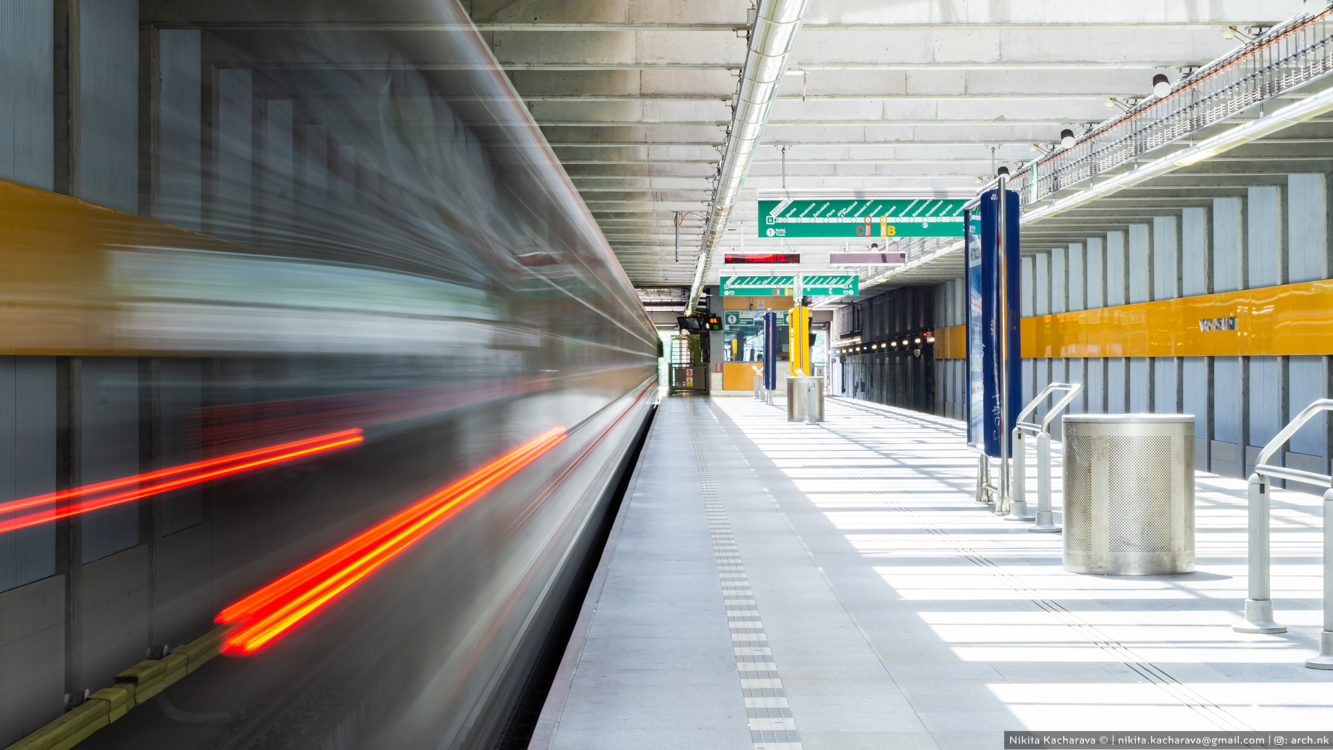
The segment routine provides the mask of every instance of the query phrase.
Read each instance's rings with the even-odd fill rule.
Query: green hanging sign
[[[775,275],[729,276],[721,277],[721,296],[793,296],[795,291],[795,275],[791,274]],[[859,294],[859,278],[854,274],[807,274],[802,276],[802,293],[806,296],[846,296]]]
[[[963,237],[963,207],[968,198],[806,198],[760,199],[758,203],[758,236],[765,238],[876,238],[899,237]]]

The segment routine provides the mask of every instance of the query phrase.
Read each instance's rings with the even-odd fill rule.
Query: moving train
[[[317,4],[298,3],[108,2],[85,14],[84,86],[81,129],[55,132],[56,176],[0,181],[0,256],[7,350],[0,360],[0,493],[0,647],[23,648],[0,702],[0,743],[48,747],[53,726],[84,733],[87,748],[383,748],[492,746],[503,740],[547,634],[588,554],[656,399],[657,335],[596,224],[465,14],[452,2]],[[38,41],[59,20],[22,18]],[[14,55],[49,55],[36,43]],[[79,152],[77,171],[57,156]],[[32,85],[51,85],[38,64]]]

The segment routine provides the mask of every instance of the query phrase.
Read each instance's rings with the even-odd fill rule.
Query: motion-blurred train
[[[27,657],[6,667],[0,746],[94,703],[114,720],[82,741],[87,748],[384,748],[489,746],[497,743],[599,525],[656,398],[657,337],[599,229],[467,17],[454,2],[225,3],[85,1],[80,142],[56,127],[54,177],[0,182],[0,291],[6,350],[0,361],[0,629]],[[36,40],[64,21],[20,16]],[[77,177],[58,156],[79,153]]]

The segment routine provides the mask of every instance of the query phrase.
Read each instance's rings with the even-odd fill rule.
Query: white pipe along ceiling
[[[740,82],[734,114],[701,248],[693,278],[686,311],[693,310],[697,302],[712,253],[726,230],[729,218],[754,152],[766,125],[798,33],[809,7],[809,0],[763,0],[758,9]]]

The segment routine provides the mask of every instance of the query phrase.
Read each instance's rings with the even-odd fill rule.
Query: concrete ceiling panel
[[[1053,143],[1062,128],[1100,122],[1112,114],[1103,101],[1148,96],[1156,71],[1178,79],[1178,67],[1206,62],[1236,47],[1220,34],[1222,26],[1270,25],[1305,9],[1300,0],[1119,0],[1115,4],[1050,0],[813,0],[789,67],[707,281],[714,284],[723,252],[743,246],[754,251],[794,248],[808,256],[810,270],[826,267],[821,257],[845,243],[824,239],[773,240],[756,237],[756,190],[880,190],[890,188],[974,188],[1001,163],[1016,168],[1036,155],[1028,145]],[[690,216],[682,227],[680,261],[675,261],[673,212],[708,210],[746,43],[741,33],[751,0],[464,0],[533,113],[636,285],[689,285],[705,222]],[[1116,196],[1127,201],[1071,212],[1058,223],[1033,227],[1027,251],[1083,240],[1100,229],[1207,203],[1213,196],[1241,194],[1248,185],[1276,183],[1275,170],[1333,171],[1333,143],[1248,148]],[[961,274],[961,255],[932,240],[895,243],[914,252],[939,250],[931,263],[912,268],[894,283],[931,283]],[[1311,139],[1333,135],[1326,126],[1299,131]]]

